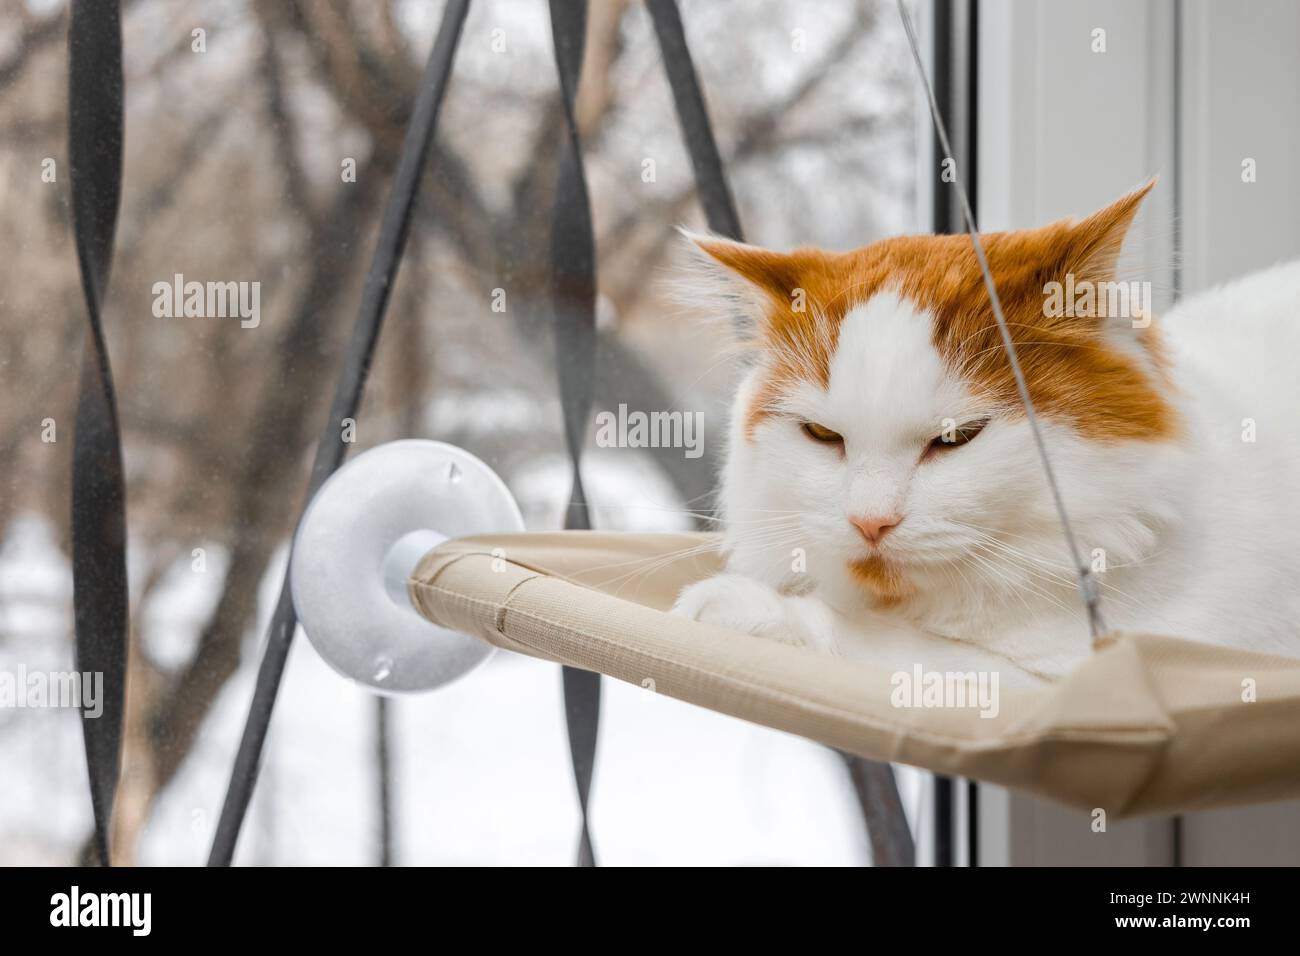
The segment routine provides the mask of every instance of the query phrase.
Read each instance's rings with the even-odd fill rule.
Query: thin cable
[[[954,169],[953,184],[957,191],[964,219],[984,281],[1017,388],[1053,498],[1072,559],[1078,571],[1078,587],[1086,608],[1094,647],[1106,630],[1101,614],[1099,589],[1090,568],[1083,560],[1051,462],[1025,379],[978,232],[976,222],[960,177]],[[916,67],[926,94],[931,115],[945,158],[953,155],[945,126],[932,88],[925,71],[917,39],[903,0],[896,1]]]

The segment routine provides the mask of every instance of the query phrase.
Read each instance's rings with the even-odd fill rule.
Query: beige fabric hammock
[[[413,604],[427,619],[509,650],[605,674],[681,700],[825,743],[862,756],[1018,788],[1085,810],[1102,807],[1112,817],[1184,811],[1300,796],[1300,660],[1240,651],[1164,636],[1126,634],[1107,638],[1095,654],[1062,682],[1036,687],[1000,687],[997,716],[983,717],[976,708],[892,706],[893,668],[821,654],[666,614],[681,588],[721,569],[714,536],[570,531],[475,537],[447,542],[424,557],[408,584]],[[1253,681],[1255,701],[1243,702],[1243,681]]]

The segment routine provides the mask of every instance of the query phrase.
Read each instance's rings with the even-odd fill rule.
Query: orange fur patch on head
[[[696,241],[700,248],[749,284],[762,300],[763,313],[760,329],[778,373],[783,369],[798,377],[809,377],[825,386],[829,379],[830,364],[839,325],[847,311],[847,305],[836,304],[843,281],[843,255],[815,249],[799,249],[789,253],[781,253],[723,240],[704,239]]]
[[[942,358],[973,388],[989,396],[1014,415],[1020,408],[1018,393],[970,238],[966,235],[898,237],[841,254],[808,249],[779,253],[719,240],[698,240],[700,247],[759,292],[765,310],[760,327],[766,353],[765,374],[745,422],[749,436],[793,381],[804,380],[826,387],[840,325],[849,310],[889,288],[934,316],[933,341]],[[1121,347],[1107,334],[1104,317],[1052,317],[1046,307],[1048,283],[1111,282],[1123,239],[1154,181],[1081,221],[1061,221],[1036,229],[983,234],[981,239],[1035,407],[1045,416],[1066,421],[1093,441],[1158,440],[1175,436],[1178,427],[1174,410],[1159,388],[1167,363],[1152,328],[1133,335],[1134,349]]]
[[[1105,316],[1062,317],[1045,314],[1049,283],[1101,284],[1111,281],[1124,236],[1153,182],[1080,222],[1062,221],[1037,229],[989,234],[983,238],[989,264],[1035,407],[1044,415],[1066,420],[1087,437],[1097,441],[1156,440],[1170,437],[1178,431],[1174,410],[1158,386],[1164,361],[1155,334],[1133,335],[1137,349],[1146,351],[1147,366],[1135,351],[1122,348],[1107,334]],[[903,268],[902,293],[935,315],[934,341],[941,354],[968,382],[989,392],[1012,409],[1020,405],[1012,374],[968,237],[933,237],[941,244]]]
[[[798,249],[789,253],[780,253],[723,240],[696,240],[698,247],[745,281],[758,294],[760,347],[764,350],[766,373],[746,417],[746,435],[771,413],[772,406],[793,383],[805,379],[826,388],[829,382],[831,361],[838,342],[839,327],[850,308],[859,300],[843,295],[846,279],[852,281],[846,270],[846,255],[814,249]]]

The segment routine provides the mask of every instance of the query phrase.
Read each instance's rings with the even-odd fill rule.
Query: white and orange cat
[[[1090,653],[1089,631],[1064,539],[968,235],[895,237],[844,254],[807,249],[782,254],[707,236],[690,237],[704,253],[699,295],[720,291],[754,323],[753,360],[735,396],[721,497],[728,571],[685,589],[674,610],[688,617],[826,651],[911,665],[920,635],[948,638],[954,665],[992,654],[1037,677],[1060,677]],[[1106,625],[1113,631],[1163,634],[1269,652],[1300,654],[1300,262],[1277,266],[1181,302],[1168,315],[1107,315],[1104,306],[1068,317],[1045,305],[1051,285],[1113,282],[1120,247],[1150,184],[1085,219],[981,237],[1084,558],[1097,568]]]

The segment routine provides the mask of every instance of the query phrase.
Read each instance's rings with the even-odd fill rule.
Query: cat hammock
[[[1230,649],[1169,636],[1109,634],[1079,668],[1057,684],[997,687],[994,707],[928,700],[913,673],[892,663],[843,659],[668,614],[681,588],[721,570],[717,535],[573,531],[461,536],[471,526],[522,527],[509,493],[481,461],[438,442],[400,441],[361,454],[327,481],[305,515],[293,550],[292,587],[302,623],[316,649],[341,673],[380,689],[411,690],[439,685],[475,668],[495,647],[603,674],[667,696],[815,740],[853,754],[1021,789],[1085,810],[1103,809],[1112,818],[1192,810],[1300,796],[1300,660]],[[923,684],[945,660],[942,647],[931,648]],[[429,529],[440,523],[455,536],[445,540]]]
[[[1093,655],[1064,681],[1040,687],[1000,687],[996,715],[975,707],[896,706],[899,670],[836,658],[665,614],[681,587],[721,569],[716,550],[673,563],[654,560],[701,543],[708,536],[559,532],[467,539],[447,543],[422,559],[410,582],[411,603],[422,615],[496,646],[609,675],[681,700],[815,740],[858,755],[1021,789],[1088,811],[1101,807],[1111,818],[1191,810],[1300,796],[1300,660],[1239,651],[1167,636],[1118,634],[1106,637]],[[608,571],[648,566],[655,569],[642,575]]]

